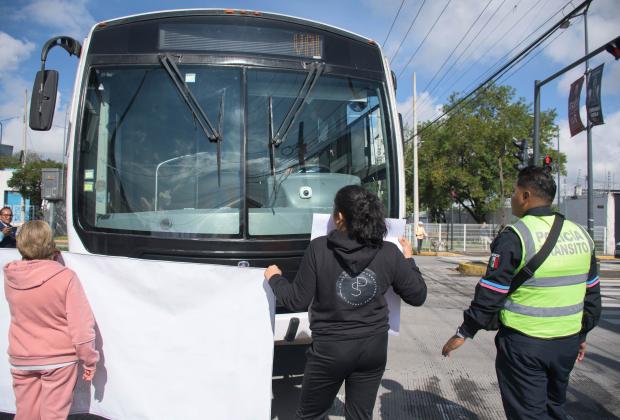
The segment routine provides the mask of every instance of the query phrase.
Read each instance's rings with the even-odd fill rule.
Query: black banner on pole
[[[585,130],[585,128],[581,120],[579,110],[580,96],[583,84],[584,78],[582,77],[577,80],[571,84],[568,105],[568,112],[570,133],[572,137],[581,132]]]
[[[586,107],[589,121],[591,125],[599,125],[604,124],[601,102],[601,84],[604,64],[601,64],[590,72],[587,84],[587,96]]]

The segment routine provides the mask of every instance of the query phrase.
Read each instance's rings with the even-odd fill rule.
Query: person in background
[[[544,168],[529,166],[519,172],[511,200],[512,212],[519,220],[501,231],[491,245],[491,257],[485,274],[476,287],[474,299],[464,314],[464,322],[442,348],[442,354],[447,357],[481,329],[493,329],[499,313],[499,330],[495,339],[497,353],[495,366],[504,409],[508,419],[567,419],[564,407],[569,377],[575,363],[583,360],[586,350],[586,334],[598,324],[601,312],[600,286],[593,241],[582,227],[568,220],[564,221],[558,242],[544,261],[527,280],[512,292],[510,287],[514,277],[526,263],[542,248],[556,217],[550,207],[556,192],[556,185],[550,173]]]
[[[53,241],[51,229],[47,223],[38,220],[28,222],[22,226],[17,237],[17,248],[24,259],[8,263],[4,268],[4,292],[10,308],[9,345],[8,351],[16,403],[15,420],[46,419],[67,419],[71,405],[73,390],[77,380],[78,360],[82,361],[83,379],[89,382],[93,378],[100,355],[95,348],[95,320],[82,286],[76,274],[56,261],[58,252]]]
[[[333,216],[337,228],[327,235],[314,239],[306,250],[297,274],[292,283],[282,275],[281,269],[274,265],[269,266],[264,274],[280,304],[292,311],[308,311],[313,341],[308,352],[299,405],[296,415],[299,419],[321,419],[331,406],[344,380],[346,390],[345,419],[371,419],[377,392],[386,365],[388,337],[388,309],[384,295],[390,286],[410,305],[419,306],[425,302],[427,290],[424,280],[412,257],[412,245],[402,237],[403,254],[394,244],[383,240],[387,232],[383,206],[377,196],[360,186],[350,185],[339,190],[335,198]]]
[[[419,221],[415,229],[415,234],[417,241],[417,251],[418,255],[421,252],[422,248],[423,240],[428,237],[424,227],[424,223],[421,221]]]
[[[10,207],[6,206],[0,209],[0,248],[15,248],[16,244],[15,233],[17,228],[11,225],[13,215],[12,211]]]

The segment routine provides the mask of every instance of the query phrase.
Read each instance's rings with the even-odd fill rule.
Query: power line
[[[517,73],[524,67],[528,64],[535,58],[539,55],[548,47],[560,37],[566,33],[566,31],[561,31],[563,32],[560,32],[543,47],[539,49],[536,53],[521,65],[513,71],[506,77],[502,80],[498,80],[498,83],[504,83],[508,80],[515,74]]]
[[[501,67],[501,63],[517,48],[537,32],[555,16],[559,13],[563,11],[566,6],[571,2],[569,1],[534,30],[526,36],[510,50],[496,61],[492,66],[480,75],[463,90],[466,90],[476,83],[499,66]],[[515,28],[528,14],[535,9],[531,8],[512,25],[493,45],[489,50],[495,47],[498,42]],[[511,68],[519,63],[524,57],[515,62],[509,61],[512,63],[510,67],[504,71],[501,71],[495,74],[497,78],[501,77]],[[465,73],[475,64],[474,62]]]
[[[492,18],[503,5],[505,1],[504,0],[496,10],[489,20],[488,19],[483,27],[470,42],[466,48],[457,59],[451,68],[454,66],[473,42],[480,34]],[[490,37],[504,20],[506,19],[511,12],[515,8],[520,4],[522,0],[518,0],[520,1],[509,11],[502,18],[489,34],[487,37]],[[448,89],[444,90],[440,97],[450,90],[463,76],[467,72],[472,68],[474,64],[478,62],[480,58],[470,65],[470,66],[465,72],[461,72],[459,77]],[[431,91],[426,97],[416,104],[416,109],[417,109],[428,102],[432,102]],[[405,119],[413,112],[413,108],[410,108],[405,115]],[[439,81],[436,86],[434,89],[439,85]],[[444,75],[441,80],[445,77],[445,73]],[[470,54],[467,59],[472,55]],[[483,54],[481,57],[485,55]]]
[[[511,52],[521,44],[524,40],[518,43],[509,51],[499,58],[489,67],[485,71],[480,74],[463,89],[465,91],[498,68],[501,67],[502,63],[509,57]],[[493,51],[499,42],[503,40],[509,34],[532,12],[536,9],[534,7],[530,7],[520,18],[511,25],[509,29],[500,36],[495,41],[488,50]],[[467,72],[472,68],[482,59],[483,55],[467,69]],[[543,4],[544,3],[539,3],[539,6]]]
[[[393,62],[396,56],[400,50],[408,35],[417,20],[418,17],[426,1],[427,0],[423,0],[423,1],[418,10],[415,16],[406,33],[403,37],[397,49],[390,59],[390,62]]]
[[[411,62],[417,53],[423,45],[430,34],[439,20],[443,15],[445,11],[451,2],[453,0],[448,0],[448,1],[441,12],[427,33],[422,41],[418,46],[418,47],[413,54],[401,71],[397,77],[397,79],[399,79]]]
[[[511,49],[496,61],[491,67],[472,82],[464,89],[467,90],[471,86],[476,83],[486,75],[498,66],[501,66],[501,63],[510,56],[510,54],[537,32],[546,24],[565,8],[569,4],[572,2],[569,0],[566,4],[555,13],[548,18],[540,25],[528,35],[526,36],[518,43]],[[535,8],[530,8],[527,13],[523,16],[521,20],[531,12]],[[517,21],[511,28],[511,31],[516,25]],[[492,48],[498,43],[496,42]],[[540,4],[545,4],[541,2]]]
[[[494,0],[489,0],[486,5],[475,20],[469,27],[465,34],[461,38],[457,44],[453,49],[437,71],[423,89],[422,91],[426,91],[427,89],[432,83],[447,63],[452,57],[457,49],[459,48],[461,44],[469,34],[470,32],[492,2]]]
[[[459,76],[448,88],[444,90],[440,97],[451,90],[484,56],[488,54],[487,52],[471,63],[465,71],[459,72]],[[512,7],[498,22],[495,26],[485,37],[490,39],[495,32],[512,12],[518,7],[522,0],[518,0],[520,1]],[[466,57],[463,61],[464,62],[468,61],[473,54],[472,50]],[[503,36],[499,36],[494,44],[494,47],[503,37]],[[487,49],[487,51],[492,51],[493,47]],[[470,43],[466,49],[466,50],[470,47]],[[496,12],[500,9],[498,8]],[[476,37],[479,35],[478,33]]]
[[[446,115],[451,112],[473,96],[473,95],[484,88],[488,84],[492,85],[512,67],[539,46],[546,40],[565,22],[576,16],[578,12],[586,6],[588,6],[592,0],[585,0],[584,2],[575,8],[567,15],[535,40],[488,78],[477,87],[446,110],[439,116],[432,121],[425,127],[417,133],[419,135]],[[414,136],[411,136],[404,141],[409,142]]]
[[[427,100],[427,98],[432,98],[433,93],[441,84],[441,83],[450,72],[460,60],[463,55],[467,52],[473,43],[487,26],[504,4],[507,0],[503,0],[502,2],[495,10],[487,20],[482,26],[475,36],[471,39],[469,43],[461,52],[457,58],[448,69],[428,94],[428,96],[418,105],[422,106]],[[450,90],[451,87],[444,91],[444,93]],[[462,78],[462,72],[461,75]]]
[[[394,18],[387,35],[386,36],[386,37],[382,44],[384,47],[390,35],[396,21],[405,2],[405,0],[402,0],[397,12]]]

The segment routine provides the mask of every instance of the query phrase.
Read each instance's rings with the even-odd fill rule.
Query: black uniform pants
[[[378,335],[357,339],[333,341],[314,340],[307,353],[307,359],[302,386],[299,408],[296,415],[298,419],[323,419],[331,406],[343,381],[345,382],[345,416],[346,420],[355,419],[371,419],[377,393],[380,382],[386,366],[388,337],[387,332]]]
[[[564,408],[569,377],[575,363],[579,346],[579,335],[564,338],[549,340],[538,339],[526,336],[506,328],[501,328],[495,339],[497,349],[496,370],[501,394],[505,412],[508,419],[567,419]]]

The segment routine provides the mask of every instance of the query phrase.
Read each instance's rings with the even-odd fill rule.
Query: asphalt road
[[[404,304],[401,309],[401,334],[397,337],[390,337],[388,364],[377,398],[374,419],[421,419],[425,420],[500,419],[504,417],[494,369],[495,348],[493,342],[494,333],[483,331],[448,358],[443,358],[440,353],[442,345],[453,333],[462,320],[462,312],[470,303],[478,277],[462,277],[454,269],[461,258],[418,257],[416,260],[421,268],[429,288],[428,300],[422,308],[414,308]],[[600,325],[588,335],[588,352],[585,360],[574,368],[568,393],[567,411],[572,420],[620,419],[620,264],[611,263],[604,266],[610,272],[602,279],[603,315]],[[304,349],[297,346],[293,348],[277,348],[274,369],[272,411],[272,419],[293,419],[302,380]],[[329,413],[329,419],[343,419],[344,392],[342,389]],[[96,416],[70,416],[71,420],[95,420]],[[13,418],[0,414],[0,420]],[[209,417],[207,407],[204,418]]]
[[[494,333],[483,331],[448,358],[443,358],[440,353],[441,347],[462,321],[462,312],[471,300],[478,278],[461,276],[454,270],[456,259],[429,257],[417,257],[417,261],[423,272],[429,288],[429,295],[424,307],[416,308],[403,304],[401,311],[401,334],[397,337],[390,337],[388,364],[377,398],[374,415],[375,419],[442,419],[500,419],[504,416],[494,368],[495,348],[493,342]],[[573,370],[568,394],[567,410],[571,419],[620,419],[620,307],[616,307],[620,290],[620,270],[616,279],[603,278],[604,313],[600,326],[589,334],[587,358]],[[272,419],[293,419],[302,376],[293,375],[289,377],[275,377],[273,383]],[[337,400],[330,411],[330,419],[343,419],[344,392],[342,388]]]

